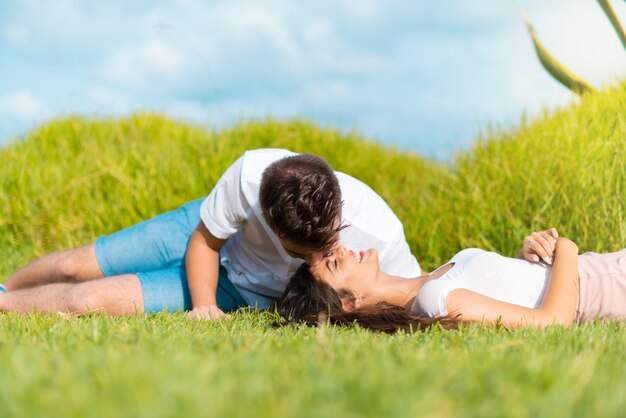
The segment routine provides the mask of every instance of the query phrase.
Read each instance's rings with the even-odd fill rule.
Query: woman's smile
[[[357,252],[352,250],[348,250],[341,245],[332,256],[328,257],[321,263],[310,268],[311,273],[318,279],[324,281],[334,288],[337,289],[341,288],[354,290],[365,285],[375,279],[378,270],[377,266],[378,256],[376,249],[372,249]]]

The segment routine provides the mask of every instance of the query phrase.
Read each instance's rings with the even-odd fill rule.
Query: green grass
[[[552,328],[546,331],[467,328],[455,333],[435,329],[413,335],[378,335],[356,328],[273,328],[273,314],[240,312],[228,323],[189,323],[181,314],[125,318],[0,315],[0,416],[252,416],[256,417],[385,416],[622,416],[626,406],[626,327],[621,323],[590,323],[567,329]],[[366,181],[389,202],[404,224],[409,244],[425,268],[437,267],[461,248],[478,246],[514,256],[525,233],[552,225],[576,241],[583,251],[608,251],[626,247],[626,85],[585,98],[580,104],[507,129],[487,129],[471,150],[458,154],[450,166],[364,140],[357,133],[343,134],[302,120],[246,122],[222,131],[209,131],[147,113],[121,119],[87,119],[74,116],[48,123],[0,151],[0,281],[20,266],[47,252],[76,246],[207,194],[222,171],[247,148],[282,147],[321,154],[336,168]]]
[[[0,347],[3,364],[0,370],[0,410],[3,416],[34,416],[48,410],[64,416],[248,416],[349,417],[372,416],[621,416],[624,406],[623,394],[626,352],[626,328],[613,323],[588,324],[568,330],[554,328],[545,332],[486,330],[475,326],[458,332],[429,331],[415,335],[378,335],[358,329],[273,329],[268,326],[271,315],[239,314],[229,323],[190,323],[180,315],[112,319],[96,316],[65,321],[51,316],[26,317],[7,315],[0,324],[4,342]]]

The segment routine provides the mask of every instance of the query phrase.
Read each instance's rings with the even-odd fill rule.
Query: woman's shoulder
[[[460,251],[454,256],[451,258],[450,263],[454,262],[455,263],[461,263],[466,261],[479,254],[486,253],[487,251],[477,248],[468,248]]]
[[[460,251],[447,263],[434,272],[449,264],[453,264],[452,268],[438,278],[427,281],[419,291],[411,308],[411,311],[419,315],[425,315],[430,317],[447,316],[446,303],[447,295],[461,284],[465,264],[475,256],[485,253],[487,251],[476,248],[469,248]]]
[[[451,264],[450,268],[438,277],[429,279],[422,286],[416,296],[413,304],[410,310],[414,313],[431,317],[443,316],[447,315],[446,310],[445,303],[447,295],[457,284],[455,278],[462,274],[462,267],[452,260],[430,274],[436,276],[436,272]]]
[[[452,285],[451,281],[440,278],[434,280],[430,280],[423,285],[416,296],[410,311],[420,316],[437,317],[447,315],[445,304],[446,295],[448,294]]]

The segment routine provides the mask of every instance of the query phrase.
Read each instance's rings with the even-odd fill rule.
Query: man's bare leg
[[[144,312],[144,304],[141,285],[137,276],[133,274],[123,275],[77,283],[53,283],[31,288],[16,290],[6,293],[0,293],[0,312],[40,313],[55,312],[72,312],[77,313],[100,312],[113,316],[121,316],[139,314]]]
[[[95,242],[84,246],[69,250],[48,254],[32,262],[16,272],[3,283],[7,290],[11,291],[39,286],[50,283],[71,282],[79,282],[102,278],[103,274],[97,261],[95,250]]]

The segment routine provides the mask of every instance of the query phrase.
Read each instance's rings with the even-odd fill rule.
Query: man
[[[206,199],[191,202],[178,209],[98,239],[93,243],[75,249],[49,254],[20,269],[4,283],[7,292],[0,293],[0,311],[77,312],[101,311],[113,316],[186,309],[190,318],[219,319],[227,312],[245,306],[267,307],[280,297],[289,278],[304,261],[311,265],[319,263],[340,244],[358,250],[378,248],[383,271],[406,277],[420,275],[420,269],[406,242],[402,225],[384,201],[362,182],[342,173],[336,172],[320,157],[277,149],[262,149],[247,152],[227,169]]]

